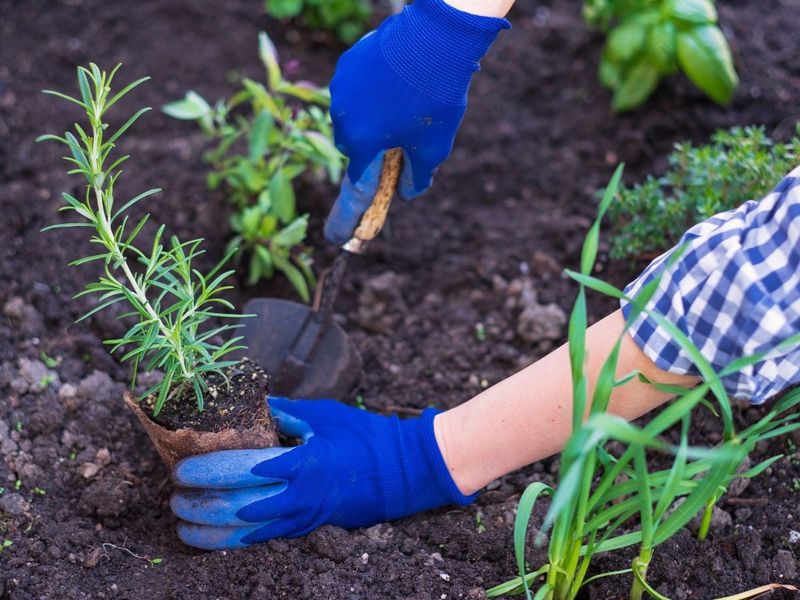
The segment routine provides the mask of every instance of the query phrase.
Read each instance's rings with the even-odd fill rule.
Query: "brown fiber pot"
[[[270,415],[267,402],[260,402],[254,425],[250,428],[241,430],[229,429],[216,432],[205,432],[187,428],[182,428],[174,431],[166,429],[150,419],[130,392],[126,390],[124,397],[125,404],[133,411],[148,434],[166,466],[171,470],[177,462],[184,458],[219,450],[264,448],[276,446],[278,442],[276,427]]]

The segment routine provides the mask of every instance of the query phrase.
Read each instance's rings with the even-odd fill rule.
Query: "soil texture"
[[[257,31],[266,30],[276,43],[288,76],[326,83],[343,48],[262,16],[262,3],[240,0],[145,0],[135,3],[92,0],[0,0],[0,377],[0,599],[145,598],[151,599],[242,598],[435,600],[484,598],[483,590],[515,575],[512,535],[516,503],[530,481],[553,482],[558,460],[547,460],[493,482],[473,506],[441,510],[353,532],[327,526],[302,539],[276,540],[244,551],[204,553],[180,544],[169,507],[170,476],[121,396],[131,373],[109,356],[102,341],[122,333],[113,313],[101,313],[78,325],[73,322],[91,306],[89,298],[71,299],[97,272],[93,264],[67,269],[65,264],[91,250],[82,229],[40,234],[40,228],[56,221],[61,192],[81,193],[77,179],[67,177],[58,146],[32,143],[40,133],[62,133],[81,115],[39,90],[74,90],[74,66],[96,60],[106,69],[122,61],[122,80],[152,75],[114,114],[119,123],[142,105],[157,108],[193,89],[212,100],[232,94],[231,71],[263,79],[257,56]],[[577,265],[582,240],[596,212],[596,190],[605,184],[619,161],[626,161],[628,182],[664,168],[672,145],[681,140],[704,141],[717,127],[762,123],[778,139],[788,138],[800,116],[800,68],[796,27],[798,0],[732,0],[719,3],[720,15],[743,82],[727,110],[710,103],[681,76],[667,79],[644,109],[615,117],[595,74],[603,39],[583,26],[579,0],[520,2],[510,17],[515,28],[502,34],[474,81],[467,115],[454,150],[429,194],[412,204],[394,203],[385,233],[352,262],[337,305],[343,324],[364,355],[366,371],[359,398],[367,409],[410,416],[430,405],[448,409],[537,359],[563,340],[575,289],[560,273]],[[673,599],[714,598],[776,580],[799,584],[800,526],[797,522],[800,457],[790,439],[778,439],[756,449],[754,462],[782,452],[787,456],[725,501],[707,542],[698,542],[688,529],[657,549],[648,574],[652,585]],[[155,186],[165,190],[143,207],[180,238],[206,237],[208,267],[222,256],[229,233],[225,198],[207,190],[202,155],[207,143],[193,124],[172,120],[154,109],[130,131],[119,150],[132,156],[116,192],[123,199]],[[312,181],[297,195],[300,210],[311,214],[311,241],[320,267],[330,264],[338,251],[321,240],[322,223],[337,190]],[[290,284],[278,278],[250,289],[240,280],[230,298],[240,308],[254,295],[294,298]],[[586,588],[584,599],[626,598],[628,578],[601,579]],[[597,272],[620,285],[631,279],[642,265],[609,264],[604,244]],[[633,556],[626,552],[598,559],[597,572],[627,567]],[[615,308],[611,301],[592,297],[594,320]],[[751,423],[763,409],[740,407],[736,418]],[[530,549],[529,564],[541,564],[545,551]],[[706,436],[708,444],[718,436],[710,418]],[[531,522],[541,523],[543,504]]]

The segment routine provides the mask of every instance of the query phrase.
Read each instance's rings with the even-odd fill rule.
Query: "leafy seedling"
[[[283,76],[275,47],[264,32],[259,37],[259,55],[265,69],[265,84],[245,77],[242,81],[243,88],[230,99],[211,105],[194,91],[188,92],[184,99],[164,105],[163,112],[175,118],[195,121],[217,146],[203,157],[212,169],[208,177],[209,188],[224,190],[234,210],[229,222],[233,233],[229,248],[236,261],[247,262],[249,284],[254,284],[279,272],[285,276],[305,302],[310,302],[309,288],[315,284],[309,249],[303,245],[308,225],[308,215],[299,215],[296,206],[295,180],[302,175],[339,181],[345,160],[333,144],[329,112],[330,98],[328,92],[307,82],[289,82]]]
[[[140,367],[164,372],[163,379],[144,393],[156,395],[153,413],[158,415],[165,402],[187,388],[194,391],[198,410],[202,410],[207,385],[204,376],[215,372],[224,377],[223,369],[236,363],[225,359],[226,355],[237,348],[237,336],[223,343],[216,342],[219,335],[232,329],[234,325],[209,326],[211,319],[234,317],[232,305],[220,295],[230,287],[223,283],[232,272],[222,270],[227,256],[204,276],[194,264],[204,252],[201,238],[183,242],[175,236],[167,238],[164,225],[158,226],[151,244],[145,246],[138,240],[151,215],[134,220],[129,213],[130,209],[144,199],[158,193],[158,189],[147,190],[119,205],[114,190],[128,156],[116,156],[115,151],[119,138],[149,109],[141,108],[113,132],[105,114],[127,94],[149,78],[138,79],[114,93],[111,85],[120,65],[107,74],[93,63],[77,70],[78,98],[51,89],[45,92],[80,107],[85,114],[88,124],[75,124],[74,131],[61,136],[45,135],[37,139],[57,141],[67,147],[68,153],[64,158],[71,166],[69,173],[81,176],[85,182],[82,195],[62,194],[65,204],[60,210],[76,217],[75,221],[52,225],[44,229],[81,228],[91,233],[91,243],[97,247],[97,253],[74,260],[71,265],[97,264],[102,270],[99,280],[89,284],[77,297],[91,295],[97,297],[97,305],[79,319],[83,320],[113,305],[122,304],[129,308],[120,318],[131,317],[134,323],[121,338],[105,340],[113,352],[122,352],[121,360],[133,363],[133,385]]]

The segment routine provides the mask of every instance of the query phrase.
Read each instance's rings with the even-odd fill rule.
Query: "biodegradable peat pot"
[[[156,421],[144,410],[134,396],[127,390],[124,395],[124,401],[137,417],[151,439],[164,463],[171,470],[178,461],[187,457],[219,450],[264,448],[278,445],[277,429],[268,408],[269,377],[251,362],[244,360],[241,364],[231,368],[230,387],[221,382],[210,382],[203,413],[170,414],[167,407],[175,408],[176,402],[167,403]]]

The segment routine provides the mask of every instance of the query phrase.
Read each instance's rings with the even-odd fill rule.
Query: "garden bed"
[[[100,340],[120,332],[111,314],[97,314],[87,327],[72,324],[88,305],[69,300],[93,273],[92,265],[68,270],[62,266],[85,251],[85,236],[75,231],[40,234],[39,229],[52,221],[61,190],[74,188],[56,161],[60,148],[32,144],[38,133],[63,131],[75,115],[38,91],[72,87],[75,66],[93,60],[124,63],[127,78],[152,75],[154,82],[131,93],[130,104],[159,107],[192,87],[211,100],[231,93],[226,73],[237,69],[258,77],[257,31],[268,30],[292,76],[326,82],[342,49],[325,36],[315,42],[261,16],[259,3],[174,0],[129,4],[81,0],[15,2],[0,0],[0,240],[0,488],[0,539],[14,543],[0,552],[0,597],[19,598],[483,598],[482,589],[514,576],[512,533],[516,500],[529,481],[553,479],[553,459],[494,482],[473,507],[442,510],[355,532],[326,527],[301,540],[279,540],[243,551],[208,553],[186,547],[176,538],[167,471],[121,399],[129,373],[108,356]],[[609,98],[594,76],[601,40],[584,30],[578,2],[520,3],[512,17],[515,29],[502,35],[472,89],[471,105],[452,157],[443,168],[433,191],[411,207],[397,203],[384,236],[352,264],[340,301],[347,328],[363,352],[367,373],[361,393],[368,409],[407,415],[430,405],[452,407],[535,359],[566,338],[557,316],[569,310],[576,290],[559,272],[576,265],[580,246],[597,208],[593,191],[606,183],[617,161],[626,161],[629,181],[663,168],[672,143],[686,139],[704,141],[715,128],[762,122],[776,138],[788,138],[799,115],[800,79],[792,3],[778,0],[726,1],[720,11],[743,81],[731,109],[715,107],[681,78],[669,79],[644,108],[626,117],[610,117]],[[721,505],[720,522],[703,544],[684,532],[657,549],[647,577],[654,586],[673,598],[706,598],[738,592],[772,580],[799,584],[800,534],[794,535],[800,473],[795,448],[782,439],[755,452],[754,461],[782,452],[790,454]],[[210,264],[222,254],[227,236],[225,201],[205,188],[204,140],[194,127],[154,111],[143,118],[121,146],[134,155],[119,195],[157,185],[166,191],[148,205],[156,220],[183,237],[206,237]],[[321,224],[335,189],[309,184],[299,194],[299,209],[311,213],[311,236],[319,266],[328,264],[336,253],[321,242]],[[233,299],[240,308],[250,295],[294,296],[287,282],[277,279],[255,288],[239,287]],[[589,588],[585,598],[623,598],[628,581],[608,579]],[[607,276],[619,284],[635,275],[636,267],[603,263]],[[631,555],[599,560],[602,571],[628,566]],[[597,298],[590,308],[597,318],[614,306]],[[698,426],[711,444],[718,433],[701,418]],[[749,423],[760,411],[742,407],[738,418]],[[541,323],[521,314],[548,314]]]

